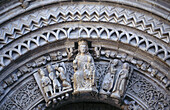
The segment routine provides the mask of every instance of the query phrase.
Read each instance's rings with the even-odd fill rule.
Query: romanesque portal
[[[10,1],[1,0],[0,3],[0,88],[0,110],[42,110],[47,109],[51,110],[55,109],[62,110],[100,110],[117,110],[121,109],[126,110],[169,110],[170,88],[170,47],[169,43],[170,35],[170,19],[169,15],[170,11],[169,6],[170,2],[167,0],[155,1],[117,0],[94,0],[90,1],[86,0],[81,1],[53,0],[8,0]]]

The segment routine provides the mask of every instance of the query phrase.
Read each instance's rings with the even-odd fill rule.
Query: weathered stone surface
[[[1,0],[0,3],[0,105],[2,110],[9,110],[13,109],[20,110],[26,109],[33,110],[57,109],[60,110],[73,108],[73,110],[88,109],[96,109],[101,108],[109,110],[114,109],[119,109],[130,110],[134,109],[143,110],[149,109],[150,110],[169,110],[170,88],[170,79],[169,70],[170,66],[169,25],[169,1],[165,0],[162,1],[158,0],[146,0],[142,1],[136,0],[102,0],[84,1],[54,0]]]

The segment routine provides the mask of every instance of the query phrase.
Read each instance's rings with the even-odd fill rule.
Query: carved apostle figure
[[[111,61],[110,62],[110,63],[108,67],[109,71],[110,70],[104,77],[100,90],[100,94],[110,94],[110,90],[112,89],[115,75],[116,71],[115,67],[118,63],[118,61],[119,60],[115,59]]]
[[[38,72],[41,76],[41,85],[47,97],[51,97],[53,94],[51,83],[51,81],[47,76],[46,77],[44,72],[43,69],[39,69]]]
[[[73,60],[73,65],[75,73],[74,72],[73,78],[74,86],[73,84],[74,88],[74,93],[72,94],[74,94],[78,92],[84,92],[97,91],[95,81],[95,68],[94,61],[92,57],[88,51],[88,46],[86,41],[82,40],[78,42],[78,53],[74,61]]]
[[[62,91],[61,90],[61,85],[57,78],[59,77],[59,75],[55,75],[52,69],[51,65],[47,65],[47,70],[49,74],[49,76],[53,83],[53,90],[55,95],[57,89],[58,92]]]
[[[129,64],[128,63],[124,63],[122,67],[122,71],[121,69],[118,75],[117,74],[117,79],[112,92],[111,97],[118,98],[118,99],[122,97],[124,93],[127,81],[129,73]]]
[[[57,73],[58,70],[58,73],[59,77],[62,82],[62,86],[63,86],[62,90],[70,89],[71,87],[70,83],[67,81],[66,74],[66,68],[64,62],[63,62],[59,64],[56,64],[55,69]]]

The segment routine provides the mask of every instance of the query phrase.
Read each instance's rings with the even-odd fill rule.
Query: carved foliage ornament
[[[13,91],[13,93],[9,95],[8,96],[8,97],[4,99],[7,100],[2,103],[0,103],[1,108],[0,109],[3,110],[21,110],[28,109],[29,107],[29,105],[33,104],[42,98],[42,96],[36,82],[33,78],[34,77],[29,77],[28,80],[25,80],[23,85],[19,86],[19,88],[15,91]]]
[[[136,96],[140,99],[145,103],[147,103],[145,104],[149,106],[146,108],[150,108],[152,110],[169,110],[169,103],[170,99],[168,95],[168,94],[165,93],[160,89],[153,84],[142,75],[140,74],[136,71],[134,71],[131,76],[127,89],[127,94],[130,94],[131,96],[135,95]]]

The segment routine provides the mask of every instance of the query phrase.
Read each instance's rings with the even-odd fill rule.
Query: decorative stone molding
[[[140,74],[138,72],[134,71],[129,81],[127,92],[127,94],[130,94],[131,96],[135,95],[140,99],[144,101],[148,107],[147,108],[153,109],[157,110],[155,109],[163,109],[168,110],[169,106],[169,96],[168,94],[164,94],[164,92],[163,92],[159,89],[146,78]]]
[[[78,27],[71,27],[65,28],[65,30],[62,28],[58,28],[51,30],[53,31],[43,32],[44,33],[37,35],[39,36],[33,36],[33,37],[22,40],[19,44],[14,44],[12,48],[10,49],[6,49],[4,53],[6,53],[1,55],[1,70],[6,66],[13,60],[15,60],[21,56],[29,51],[34,49],[40,46],[42,46],[49,43],[50,42],[58,41],[64,39],[73,39],[84,38],[101,39],[113,41],[118,41],[123,43],[132,45],[132,46],[140,48],[142,50],[160,58],[161,59],[165,61],[169,64],[169,51],[162,45],[156,43],[156,42],[149,39],[144,36],[139,36],[130,32],[124,31],[126,30],[121,30],[113,28],[108,28],[101,26],[94,26],[96,27],[88,26],[80,26]],[[52,59],[60,60],[63,57],[67,57],[67,55],[72,54],[68,52],[68,50],[67,48],[65,52],[61,54],[60,52],[56,53],[52,53],[50,54]],[[44,63],[49,60],[49,56],[48,58],[42,58],[38,59],[34,62],[38,62],[40,63],[35,65],[40,65]],[[106,52],[107,56],[112,56],[112,53],[108,52]],[[106,54],[102,51],[100,50],[102,54]],[[38,61],[40,60],[44,60],[43,62]],[[145,70],[146,67],[141,67]],[[98,52],[97,50],[96,53]],[[142,66],[141,64],[138,65],[140,65]],[[67,54],[66,52],[67,50]],[[144,64],[143,65],[144,66],[145,66]]]
[[[138,109],[139,110],[144,110],[148,109],[155,110],[159,109],[164,110],[169,110],[170,94],[170,82],[169,69],[170,65],[169,30],[169,10],[168,5],[162,4],[165,1],[152,1],[144,0],[144,2],[133,0],[132,1],[126,0],[121,1],[115,0],[102,0],[90,2],[85,0],[79,2],[63,0],[9,0],[9,3],[4,1],[6,9],[0,6],[0,82],[0,109],[5,110],[9,110],[14,109],[18,110],[26,109],[35,110],[40,109],[44,110],[49,108],[56,109],[66,104],[84,102],[103,103],[126,110]]]
[[[142,31],[154,36],[155,37],[167,43],[169,43],[169,28],[168,30],[169,25],[168,23],[159,21],[159,20],[152,17],[148,14],[147,14],[140,12],[140,13],[135,10],[125,8],[121,7],[122,8],[115,6],[104,6],[88,4],[75,4],[73,5],[65,5],[57,7],[50,7],[50,9],[42,9],[40,10],[20,18],[18,18],[12,22],[7,24],[0,27],[1,33],[0,32],[1,36],[0,46],[1,48],[9,43],[15,39],[20,37],[23,35],[27,34],[32,31],[34,31],[43,27],[44,27],[58,23],[74,21],[82,21],[103,22],[114,23],[123,25],[135,28]]]
[[[42,98],[42,96],[38,87],[34,79],[33,78],[32,76],[29,80],[29,77],[28,79],[24,81],[23,85],[22,85],[16,88],[19,88],[18,90],[16,89],[16,91],[11,91],[11,94],[7,96],[9,97],[4,99],[6,100],[5,101],[4,100],[2,104],[1,102],[1,109],[4,110],[9,110],[13,109],[18,110],[23,109],[27,109],[31,106],[30,105],[34,103]]]
[[[18,0],[23,4],[21,6],[25,9],[29,6],[30,2],[31,2],[36,0]]]
[[[71,1],[69,0],[26,0],[26,2],[30,3],[30,1],[34,1],[29,4],[26,10],[22,8],[21,9],[22,4],[21,0],[20,1],[16,0],[10,0],[7,2],[4,1],[6,0],[1,0],[1,3],[4,3],[0,5],[2,11],[0,13],[2,19],[0,20],[0,24],[7,21],[8,20],[20,15],[24,13],[25,12],[39,8],[43,6],[48,6],[48,5],[60,3],[65,2],[69,3],[76,2],[76,0]],[[134,7],[139,9],[144,10],[159,16],[165,19],[169,20],[169,15],[168,0],[154,1],[148,1],[146,0],[142,1],[130,0],[132,1],[126,0],[122,1],[114,0],[91,0],[91,2],[102,3],[109,3],[107,2],[114,4],[118,4],[122,5],[122,4],[129,7]],[[82,1],[84,2],[87,0],[79,0],[78,2]],[[17,8],[18,12],[19,13],[14,13]],[[11,15],[9,18],[8,13],[12,14]],[[88,0],[87,1],[88,3]]]

